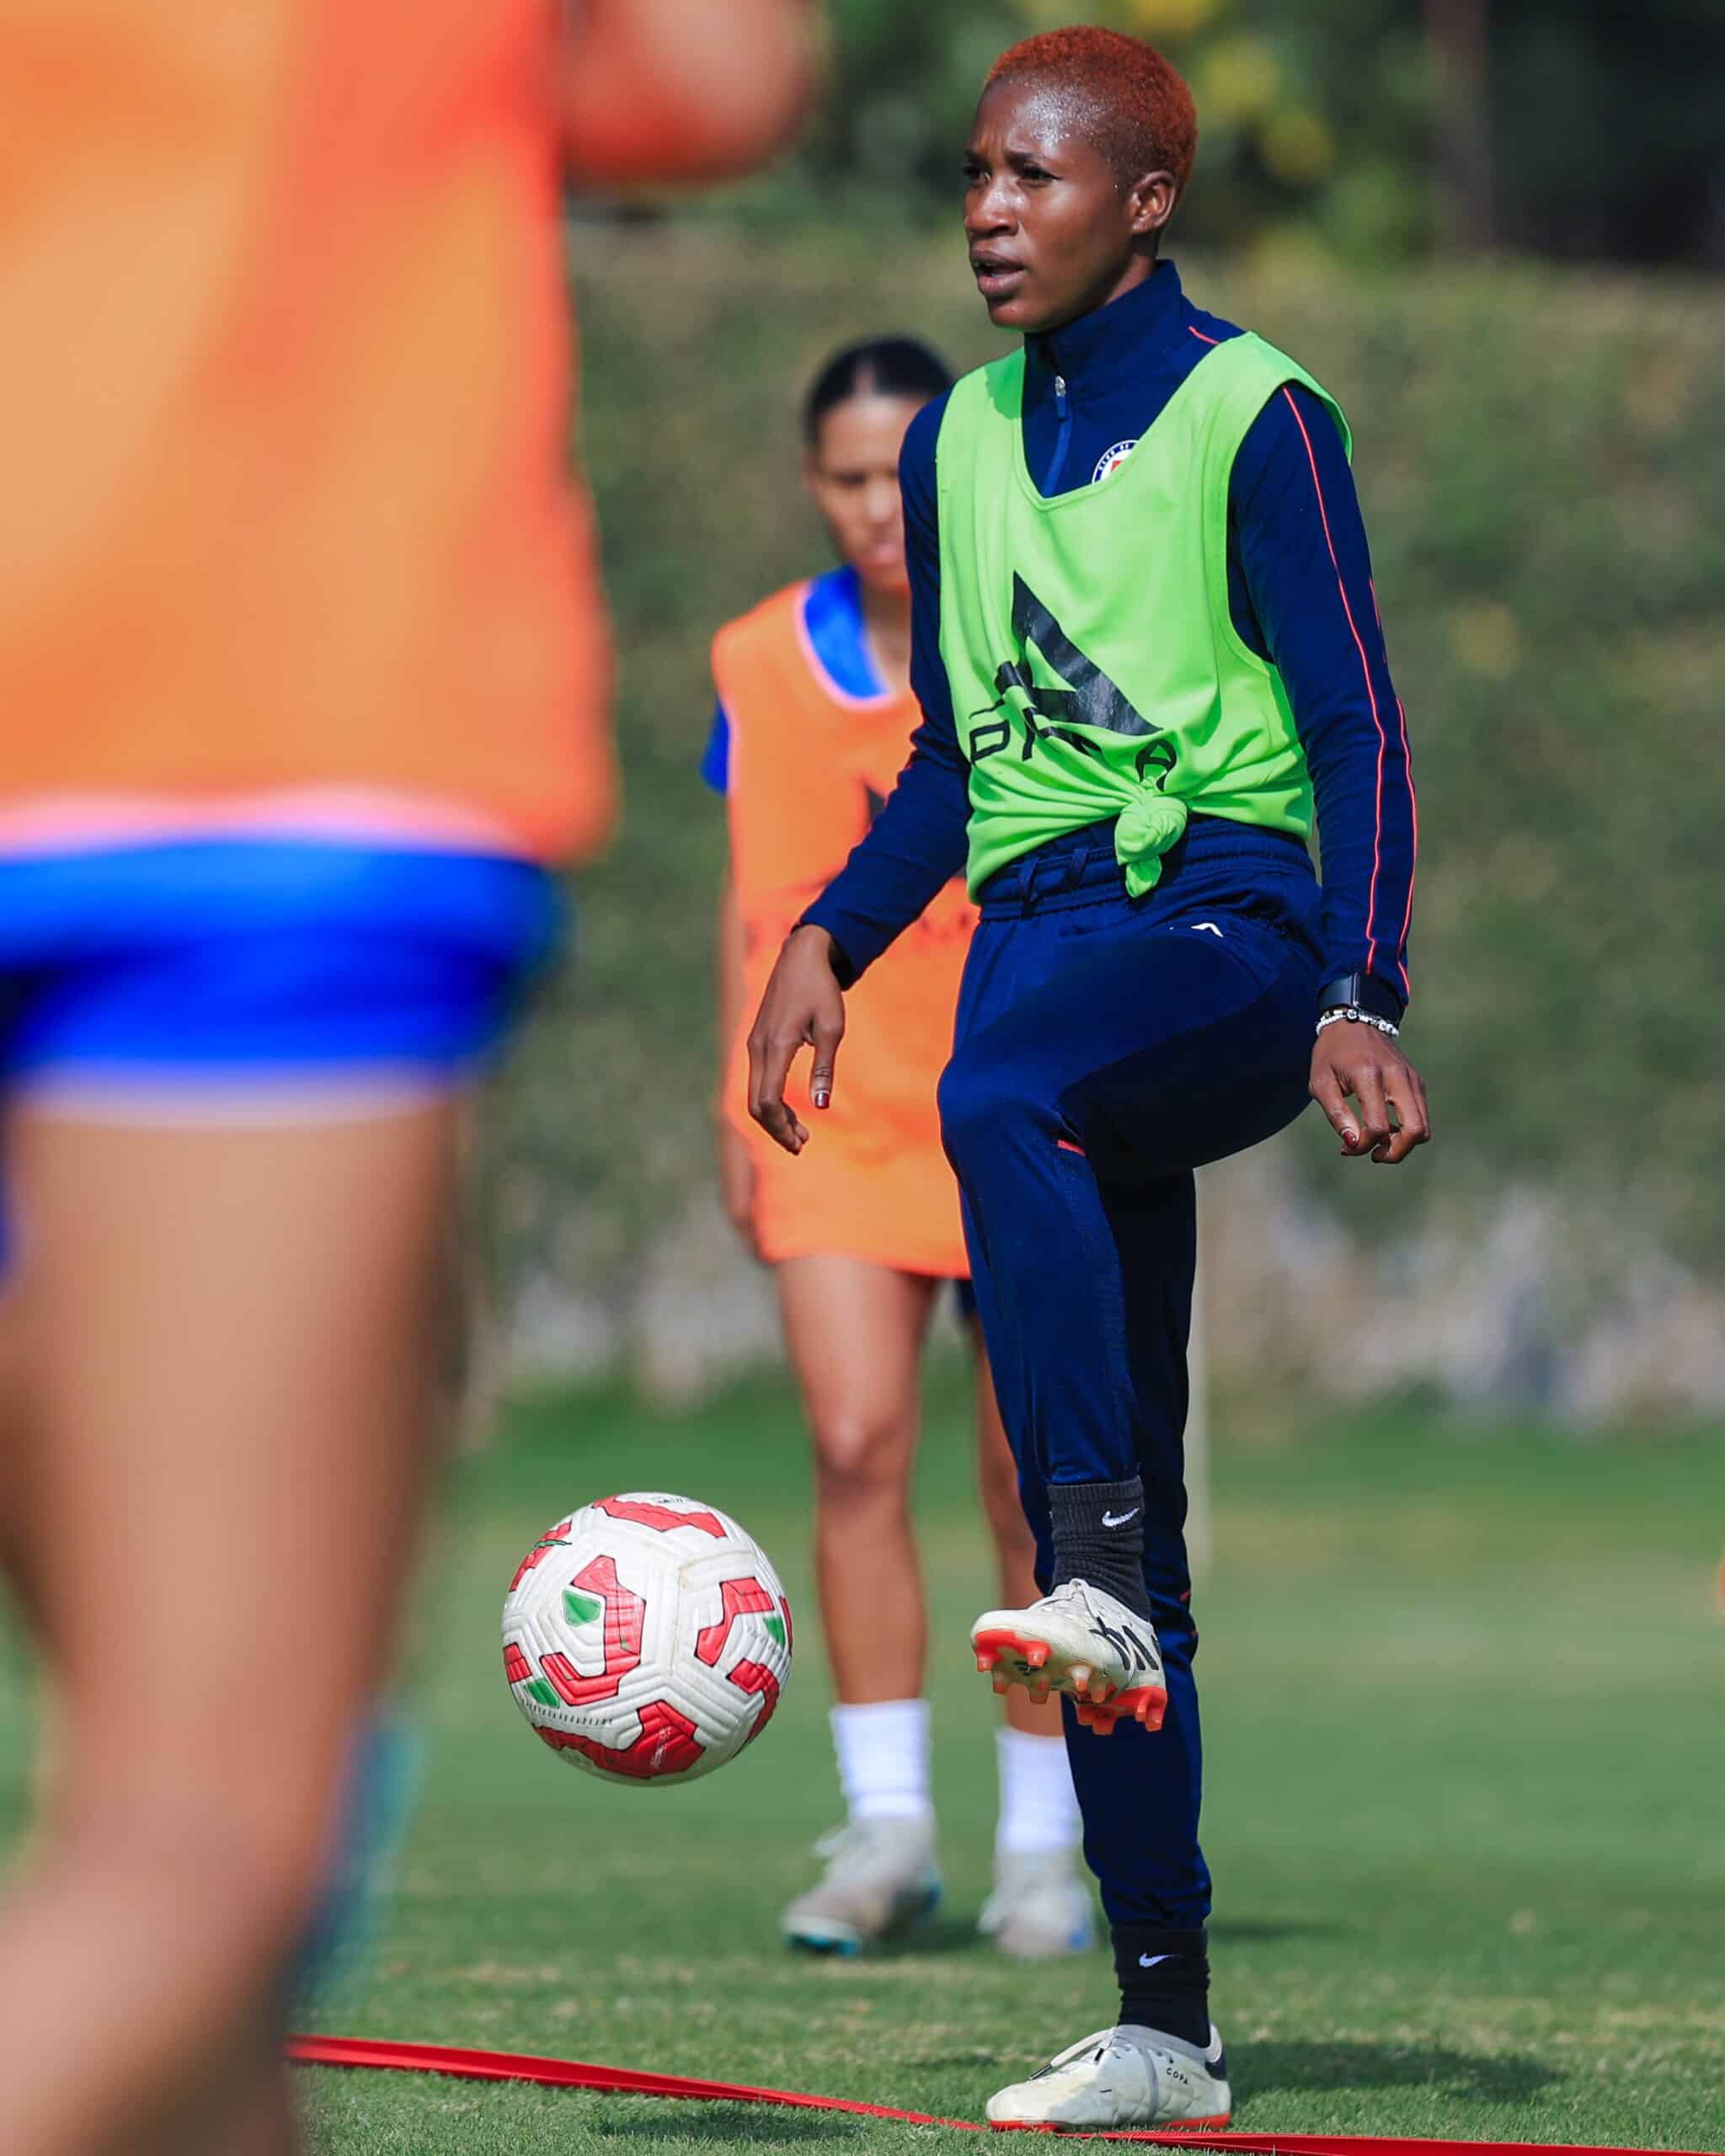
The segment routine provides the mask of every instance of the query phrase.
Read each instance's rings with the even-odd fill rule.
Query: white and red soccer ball
[[[777,1575],[757,1544],[727,1514],[676,1495],[635,1492],[602,1498],[563,1519],[537,1542],[518,1567],[504,1604],[502,1631],[505,1673],[518,1706],[544,1742],[588,1771],[646,1784],[689,1781],[728,1762],[766,1726],[790,1673],[793,1639],[790,1609]]]

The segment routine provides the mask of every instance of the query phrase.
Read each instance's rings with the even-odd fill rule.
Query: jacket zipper
[[[1071,429],[1071,417],[1067,398],[1067,386],[1063,376],[1057,374],[1054,379],[1058,425],[1054,452],[1042,489],[1044,498],[1051,498],[1058,492],[1068,453]]]

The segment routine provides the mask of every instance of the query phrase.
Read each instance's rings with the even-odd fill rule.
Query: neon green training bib
[[[1243,334],[1206,352],[1130,454],[1098,483],[1048,499],[1040,495],[1025,463],[1021,420],[1025,360],[1022,350],[964,376],[953,389],[937,436],[937,471],[942,588],[940,643],[959,740],[970,765],[968,881],[973,896],[999,868],[1048,841],[1097,820],[1116,818],[1115,849],[1134,897],[1152,888],[1192,809],[1308,838],[1312,827],[1311,784],[1281,677],[1238,637],[1230,613],[1227,565],[1229,483],[1236,453],[1266,402],[1285,383],[1300,382],[1324,402],[1352,453],[1341,408],[1302,368],[1254,335]]]

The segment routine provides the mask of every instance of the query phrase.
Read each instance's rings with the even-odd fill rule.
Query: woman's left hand
[[[1423,1081],[1392,1037],[1362,1022],[1343,1020],[1322,1027],[1311,1051],[1309,1090],[1342,1139],[1344,1157],[1369,1157],[1381,1164],[1396,1165],[1430,1139],[1431,1129]],[[1359,1107],[1357,1117],[1347,1106],[1350,1095]]]

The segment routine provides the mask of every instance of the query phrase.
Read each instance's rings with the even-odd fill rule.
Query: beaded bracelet
[[[1327,1027],[1344,1020],[1351,1023],[1363,1023],[1392,1038],[1399,1038],[1399,1026],[1375,1014],[1350,1005],[1335,1006],[1322,1013],[1316,1022],[1316,1031],[1320,1033]]]

